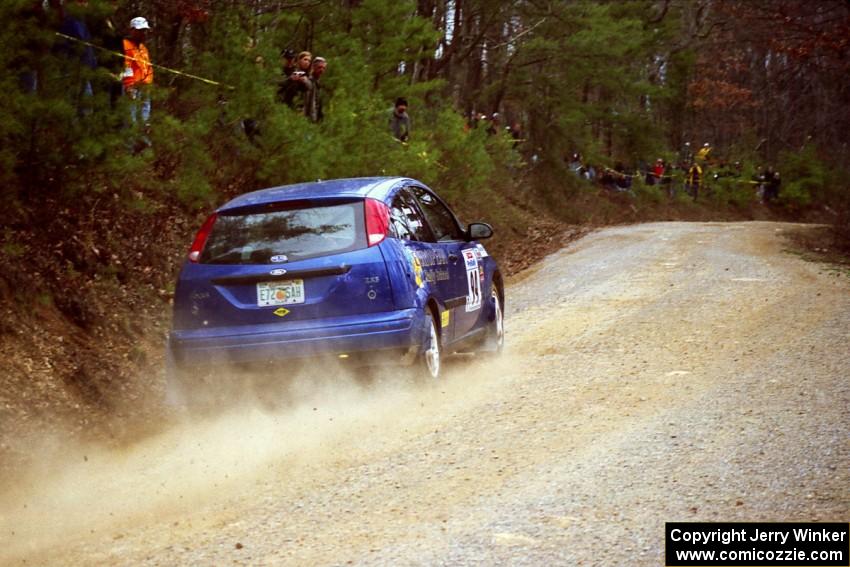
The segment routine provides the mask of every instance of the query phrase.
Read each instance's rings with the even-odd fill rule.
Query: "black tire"
[[[494,302],[495,306],[495,312],[494,319],[488,327],[486,340],[484,342],[483,347],[479,354],[489,357],[497,357],[503,353],[505,340],[504,315],[504,311],[501,298],[502,296],[500,286],[494,282],[491,288],[491,298]]]
[[[415,365],[415,371],[417,379],[428,382],[433,382],[439,380],[442,374],[442,348],[440,342],[440,338],[437,324],[433,314],[429,313],[427,317],[429,326],[429,329],[427,334],[425,348],[419,356]]]

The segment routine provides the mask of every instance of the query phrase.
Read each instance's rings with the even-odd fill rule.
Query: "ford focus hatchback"
[[[421,375],[439,378],[443,353],[462,351],[500,352],[504,343],[503,309],[504,301],[503,281],[497,265],[479,241],[493,236],[491,227],[481,222],[464,227],[436,193],[416,180],[403,178],[360,178],[300,184],[257,191],[239,197],[222,206],[207,219],[196,236],[178,279],[174,301],[173,324],[167,348],[174,381],[212,367],[308,361],[322,357],[344,358],[363,365],[393,363],[414,366]]]

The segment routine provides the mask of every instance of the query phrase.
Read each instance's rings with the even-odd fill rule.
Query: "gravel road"
[[[119,450],[45,442],[44,470],[33,471],[0,501],[1,562],[6,564],[213,565],[663,565],[665,521],[850,521],[850,279],[784,251],[782,233],[796,226],[771,223],[661,223],[601,230],[582,239],[514,279],[507,291],[509,353],[498,361],[455,360],[445,381],[434,387],[417,387],[386,375],[365,386],[328,367],[292,385],[288,406],[274,411],[247,404],[225,415],[200,421],[176,421],[162,432]]]

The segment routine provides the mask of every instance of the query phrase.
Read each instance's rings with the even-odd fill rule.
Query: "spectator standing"
[[[757,165],[752,180],[755,185],[756,191],[756,196],[761,204],[764,202],[765,194],[765,189],[766,175],[764,169],[761,165]]]
[[[91,113],[91,107],[84,108],[84,99],[90,99],[93,95],[91,76],[97,67],[97,61],[94,50],[91,46],[69,40],[65,40],[57,44],[57,51],[63,55],[68,61],[62,74],[65,80],[78,86],[67,91],[73,100],[72,104],[80,115]],[[87,4],[86,0],[75,0],[62,15],[62,22],[58,32],[68,36],[90,44],[92,37],[84,18],[84,12]]]
[[[666,190],[668,197],[673,198],[675,195],[675,190],[668,171],[668,166],[662,158],[658,158],[652,168],[651,173],[654,180],[654,184],[659,184],[666,186]]]
[[[312,84],[309,77],[312,63],[312,54],[307,51],[301,51],[296,58],[295,69],[287,76],[285,75],[287,70],[283,69],[285,77],[280,86],[278,93],[280,100],[291,108],[300,112],[304,112],[307,101],[308,95],[312,87]]]
[[[577,153],[573,153],[569,159],[568,168],[578,176],[583,166],[582,158],[581,154]]]
[[[309,78],[310,82],[310,88],[307,94],[307,102],[305,105],[305,114],[314,124],[323,121],[323,111],[321,93],[321,77],[327,68],[327,62],[325,58],[321,57],[317,57],[312,61],[310,74]]]
[[[632,180],[632,175],[630,175],[625,172],[625,168],[622,162],[616,162],[614,169],[617,190],[623,192],[631,192]]]
[[[781,181],[779,172],[774,170],[772,166],[768,166],[764,175],[764,199],[768,203],[778,198],[780,189]]]
[[[411,128],[411,121],[407,112],[408,104],[407,99],[400,97],[396,99],[394,108],[389,119],[389,124],[392,135],[401,142],[405,143],[409,140]]]
[[[702,181],[702,177],[703,171],[700,165],[696,162],[694,162],[689,169],[686,178],[686,190],[691,194],[694,201],[697,201],[700,186]]]
[[[658,158],[652,168],[650,172],[651,185],[653,185],[661,183],[664,176],[666,167],[663,158]]]
[[[512,147],[516,150],[522,141],[523,136],[520,124],[516,121],[510,126],[506,127],[512,139]]]
[[[282,70],[284,78],[285,79],[289,78],[296,69],[296,54],[292,49],[286,48],[281,53],[281,58]]]
[[[681,169],[687,168],[689,164],[693,161],[693,156],[690,142],[685,142],[679,154],[678,164]]]
[[[658,158],[653,168],[653,172],[657,180],[662,179],[666,171],[666,164],[662,158]]]
[[[151,94],[150,90],[154,80],[154,70],[151,64],[148,50],[144,42],[150,27],[144,16],[131,19],[129,36],[123,40],[124,62],[124,70],[122,76],[122,80],[125,92],[131,99],[130,114],[133,123],[140,119],[143,124],[149,124],[151,112]]]

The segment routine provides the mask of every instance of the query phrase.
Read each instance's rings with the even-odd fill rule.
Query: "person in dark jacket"
[[[395,105],[389,119],[389,125],[393,136],[401,142],[405,143],[409,141],[411,126],[410,118],[407,112],[408,104],[406,98],[400,97],[395,101]]]
[[[63,35],[80,40],[79,44],[67,38],[57,43],[56,48],[57,52],[67,59],[63,73],[63,78],[79,86],[74,89],[70,89],[66,91],[73,100],[73,104],[81,115],[91,111],[90,104],[85,103],[86,98],[90,101],[93,94],[91,78],[97,66],[97,59],[92,47],[81,42],[91,43],[92,36],[84,18],[87,3],[81,0],[77,0],[62,12],[62,21],[59,31]]]
[[[320,79],[327,68],[327,62],[325,58],[321,57],[316,57],[312,62],[309,78],[310,82],[309,86],[309,90],[306,96],[305,114],[314,124],[323,121],[323,109],[321,93],[322,87]]]
[[[287,77],[285,74],[278,91],[279,100],[296,111],[303,112],[307,103],[307,98],[312,86],[309,76],[312,63],[312,54],[307,51],[302,51],[296,58],[296,65],[294,71],[293,69]]]
[[[765,202],[770,202],[778,198],[781,184],[779,172],[774,170],[772,166],[768,166],[763,176],[764,182],[764,198]]]
[[[296,69],[296,54],[292,49],[286,48],[281,53],[281,62],[284,79],[289,78]]]

